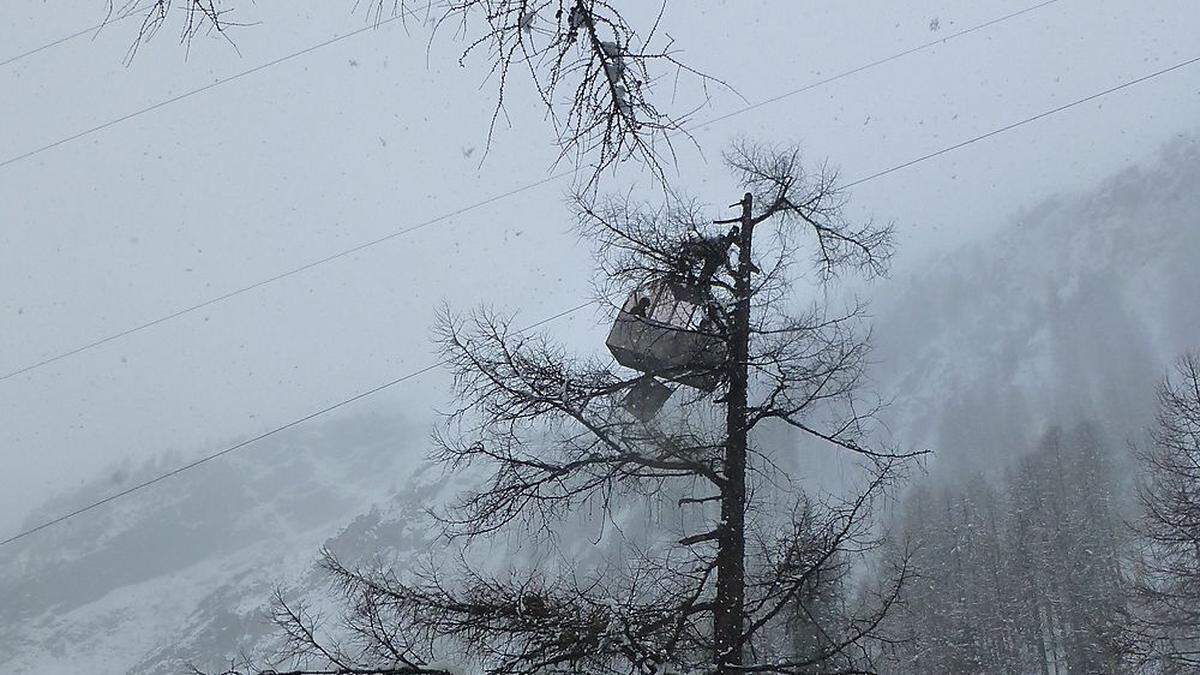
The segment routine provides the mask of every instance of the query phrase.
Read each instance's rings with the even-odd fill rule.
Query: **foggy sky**
[[[0,169],[0,373],[546,176],[555,154],[544,112],[522,87],[514,91],[488,157],[480,166],[494,94],[478,59],[460,70],[453,36],[441,35],[428,53],[424,27],[392,24]],[[591,295],[589,253],[572,233],[561,182],[548,184],[0,384],[0,537],[10,533],[28,508],[116,465],[173,452],[186,459],[263,431],[431,362],[429,319],[440,301],[463,309],[482,301],[513,309],[524,324],[556,313]],[[1152,3],[1063,0],[1025,16],[698,131],[702,153],[681,144],[678,187],[718,206],[738,199],[717,159],[724,144],[737,136],[804,143],[813,158],[830,158],[851,180],[1195,55],[1200,6],[1186,0]],[[1196,128],[1200,115],[1200,71],[1195,66],[865,185],[854,192],[854,211],[897,222],[901,252],[894,278],[918,269],[917,262],[990,230],[1014,211],[1050,194],[1078,189],[1151,154],[1161,142]],[[171,25],[124,67],[134,25],[120,24],[0,69],[0,160],[364,24],[349,2],[326,2],[297,13],[292,2],[245,2],[239,19],[262,22],[235,32],[237,51],[221,40],[201,38],[184,50]],[[671,2],[664,24],[689,62],[730,82],[752,102],[1034,3],[1030,2]],[[102,0],[11,0],[0,5],[0,60],[95,22],[104,11]],[[356,405],[356,410],[401,410],[419,420],[444,398],[443,376],[433,373]],[[603,349],[598,313],[585,311],[550,327],[582,351]],[[718,90],[700,119],[736,110],[746,102]]]

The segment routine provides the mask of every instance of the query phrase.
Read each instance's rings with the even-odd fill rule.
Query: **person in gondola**
[[[725,325],[718,306],[715,302],[709,302],[704,306],[705,317],[702,321],[702,325],[706,325],[708,330],[702,329],[702,332],[721,332]]]
[[[710,283],[714,274],[723,266],[729,267],[728,252],[730,247],[737,242],[739,235],[739,229],[735,226],[725,235],[714,237],[699,237],[684,243],[681,257],[683,265],[686,269],[684,275],[689,282],[702,289]],[[692,276],[693,271],[698,263],[700,268],[698,275]]]
[[[629,312],[632,316],[646,318],[651,302],[650,298],[642,295]]]

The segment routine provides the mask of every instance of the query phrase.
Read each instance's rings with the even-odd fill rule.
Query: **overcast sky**
[[[11,370],[546,176],[554,156],[551,133],[536,102],[518,88],[488,158],[480,165],[494,93],[478,60],[460,69],[453,35],[440,35],[427,55],[425,28],[392,23],[0,169],[0,373]],[[462,308],[483,301],[510,308],[529,323],[589,297],[589,254],[572,233],[561,181],[542,186],[0,383],[0,538],[15,529],[28,508],[118,464],[173,452],[186,459],[271,428],[435,360],[428,342],[431,311],[443,300]],[[815,159],[828,157],[851,180],[1199,54],[1200,5],[1193,0],[1155,2],[1062,0],[1019,18],[704,128],[696,136],[703,153],[682,147],[676,185],[718,206],[738,199],[716,158],[734,137],[802,142]],[[1150,155],[1161,142],[1196,129],[1200,114],[1200,66],[1194,66],[861,186],[854,193],[855,212],[896,221],[902,249],[894,279],[920,269],[913,263],[993,228],[1013,211],[1051,194],[1074,190]],[[127,67],[122,62],[136,26],[120,24],[0,68],[0,161],[363,25],[366,16],[337,0],[296,11],[294,2],[243,2],[239,20],[261,22],[235,32],[236,50],[221,40],[200,38],[185,51],[172,24]],[[751,103],[1032,4],[1032,0],[973,2],[672,1],[663,22],[688,62],[729,81]],[[0,5],[0,61],[96,22],[104,12],[104,0],[8,0]],[[402,411],[421,425],[445,392],[433,373],[357,404],[357,410]],[[601,350],[604,328],[593,311],[550,326],[582,350]],[[715,117],[746,105],[738,96],[718,91],[700,118]]]

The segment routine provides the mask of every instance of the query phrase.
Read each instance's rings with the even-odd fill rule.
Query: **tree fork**
[[[724,484],[721,496],[721,519],[717,558],[717,589],[714,616],[714,636],[715,658],[718,673],[726,675],[735,671],[727,666],[742,665],[742,641],[744,626],[745,566],[745,511],[746,493],[748,362],[750,328],[753,215],[753,195],[747,192],[739,204],[742,210],[738,243],[739,253],[735,284],[736,303],[732,324],[729,329],[729,347],[727,411],[727,437],[723,463]]]

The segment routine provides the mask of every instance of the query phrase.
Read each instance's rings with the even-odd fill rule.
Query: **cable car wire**
[[[564,177],[571,172],[563,172],[485,199],[371,240],[337,252],[239,288],[112,334],[0,375],[0,382],[67,358],[224,301],[316,267],[460,215]]]
[[[1055,3],[1060,0],[1044,0],[1044,1],[1013,12],[955,32],[938,39],[923,43],[891,55],[850,69],[750,105],[726,114],[710,119],[698,126],[698,128],[758,109],[804,92],[910,55],[1007,21]]]
[[[282,425],[248,440],[233,445],[75,510],[18,533],[0,542],[0,546],[8,544],[160,482],[276,434],[428,372],[444,364],[444,360],[426,366]],[[845,186],[857,186],[992,137],[1096,99],[1199,62],[1198,56],[1032,116],[877,172],[849,182]],[[523,333],[594,304],[593,300],[575,306],[529,325],[517,332]]]
[[[151,9],[155,3],[149,3],[132,9],[128,12],[115,18],[110,17],[95,25],[78,31],[37,47],[10,57],[0,62],[0,67],[4,67],[87,34],[99,31],[108,25],[115,24],[130,18],[145,10]]]
[[[573,171],[567,170],[431,219],[340,251],[198,303],[178,309],[162,316],[108,335],[4,373],[0,375],[1,382],[224,301],[299,273],[416,231],[437,223],[571,175]],[[900,58],[1003,22],[1052,4],[1060,0],[1045,0],[1039,3],[894,54],[856,67],[694,125],[689,130],[700,129],[867,70]],[[306,50],[227,78],[93,128],[97,131],[149,111],[213,88],[273,65],[367,30],[360,30],[310,48]],[[0,167],[83,136],[90,132],[81,133],[2,163]]]
[[[217,80],[137,110],[133,111],[39,147],[0,161],[0,168],[4,168],[16,163],[114,126],[129,120],[268,69],[383,26],[396,21],[405,15],[406,11],[402,10],[395,15],[334,37],[251,68]]]
[[[429,372],[445,364],[442,360],[404,374],[384,383],[358,393],[252,437],[209,454],[183,465],[62,515],[46,521],[0,541],[0,546],[6,545],[149,487],[289,429],[395,386]],[[588,301],[521,328],[517,333],[524,333],[590,306],[595,301]]]
[[[1095,93],[1001,127],[958,143],[918,157],[901,164],[896,165],[845,184],[843,188],[849,188],[901,170],[913,165],[948,153],[979,141],[984,140],[1022,126],[1094,100],[1200,62],[1200,56],[1197,56]]]
[[[3,168],[161,108],[259,72],[396,21],[412,11],[401,9],[394,15],[295,52],[223,78],[218,79],[208,84],[123,115],[39,147],[0,161],[0,168]],[[1001,23],[1055,3],[1060,0],[1045,0],[1030,6],[907,49],[892,55],[860,66],[708,121],[709,124],[770,104],[808,90],[889,62]]]

